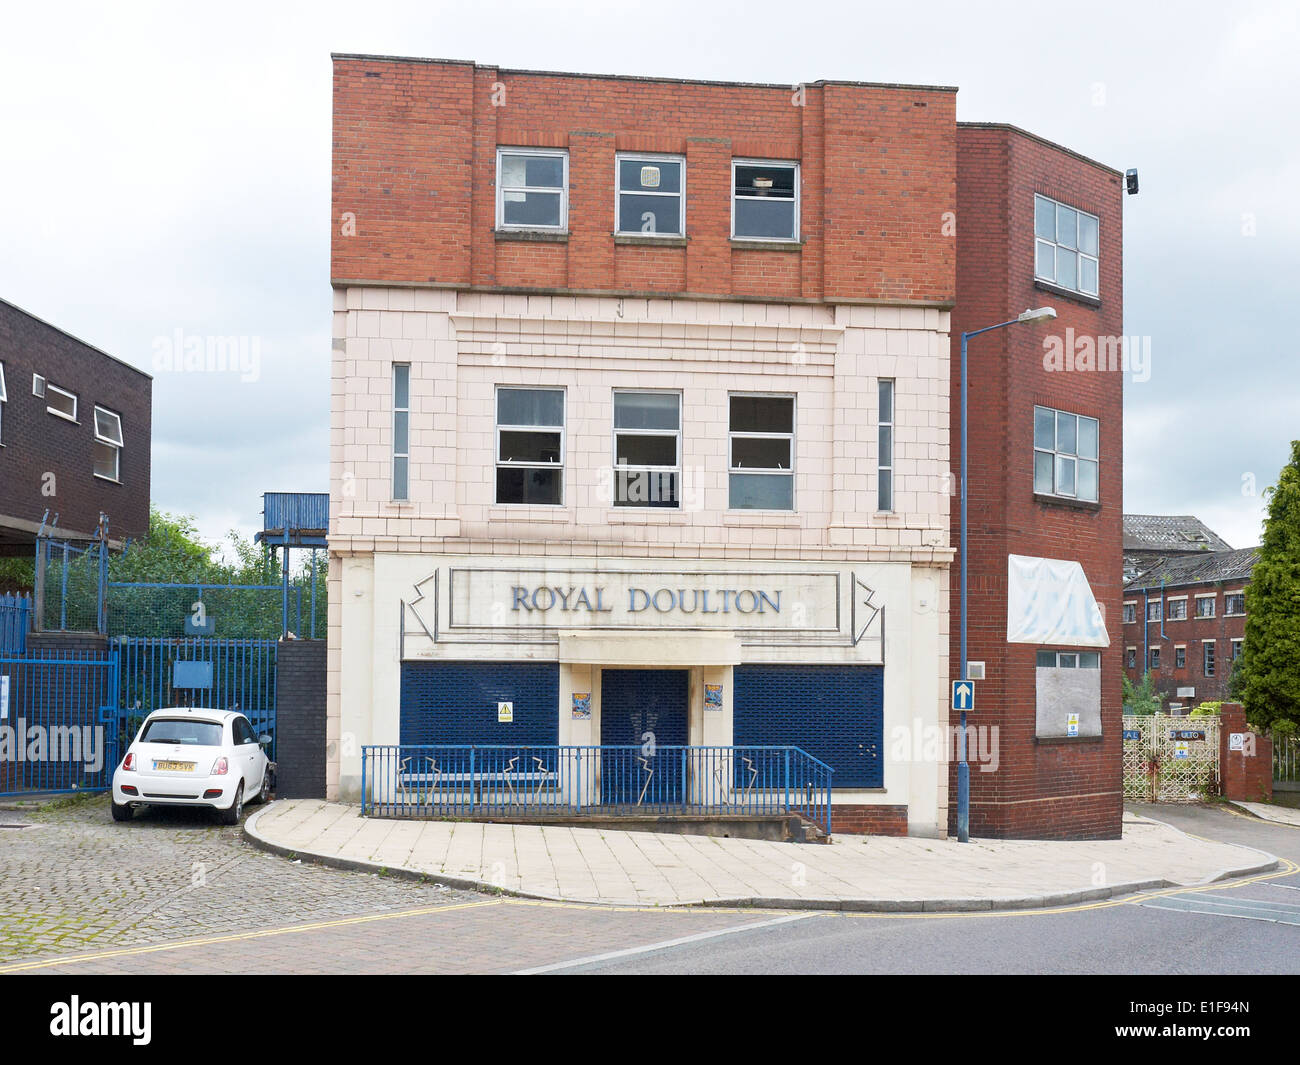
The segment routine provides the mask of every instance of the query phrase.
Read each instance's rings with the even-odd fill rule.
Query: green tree
[[[1142,681],[1135,687],[1126,674],[1122,675],[1122,699],[1124,713],[1142,716],[1150,716],[1161,711],[1161,702],[1154,689],[1154,681],[1149,670],[1143,673]]]
[[[1249,721],[1257,728],[1268,728],[1283,722],[1300,723],[1300,440],[1292,442],[1290,461],[1281,469],[1277,484],[1265,490],[1268,507],[1263,539],[1246,593],[1245,641],[1241,661],[1241,693]]]

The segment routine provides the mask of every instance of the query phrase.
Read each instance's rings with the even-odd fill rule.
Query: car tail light
[[[128,752],[122,765],[122,769],[126,771],[134,771],[135,766],[134,761],[134,752]]]
[[[210,775],[226,775],[228,772],[228,761],[226,757],[219,757],[213,766]]]

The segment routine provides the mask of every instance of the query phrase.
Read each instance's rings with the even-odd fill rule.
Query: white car
[[[246,798],[269,799],[274,768],[263,748],[272,740],[267,734],[259,737],[246,717],[238,712],[199,708],[165,708],[150,713],[112,778],[112,814],[115,821],[130,821],[134,807],[145,805],[191,806],[216,808],[223,824],[238,824]]]

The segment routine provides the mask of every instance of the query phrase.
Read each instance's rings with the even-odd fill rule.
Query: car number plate
[[[195,767],[195,763],[191,762],[171,761],[155,761],[154,766],[156,771],[192,772]]]

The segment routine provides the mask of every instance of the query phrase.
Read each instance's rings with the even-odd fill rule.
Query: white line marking
[[[747,932],[801,920],[816,916],[826,916],[823,911],[808,911],[723,929],[694,934],[644,946],[630,948],[517,971],[513,975],[534,975],[598,963],[658,951],[738,933]]]

